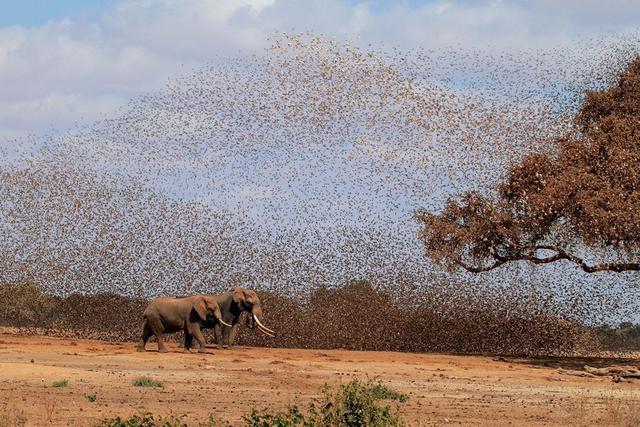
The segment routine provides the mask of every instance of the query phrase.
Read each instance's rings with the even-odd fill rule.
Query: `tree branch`
[[[561,260],[567,260],[577,265],[585,272],[590,273],[605,271],[617,272],[634,271],[640,271],[640,263],[603,263],[592,265],[587,264],[584,260],[574,255],[568,253],[562,249],[554,246],[546,245],[535,246],[533,254],[527,254],[521,253],[514,255],[502,256],[494,252],[492,255],[494,262],[485,266],[475,266],[467,264],[459,257],[455,260],[456,264],[468,271],[473,273],[477,273],[489,271],[499,267],[508,262],[523,261],[528,261],[537,264],[545,264],[555,262]],[[534,255],[536,250],[548,250],[553,251],[556,253],[548,257],[538,257]]]

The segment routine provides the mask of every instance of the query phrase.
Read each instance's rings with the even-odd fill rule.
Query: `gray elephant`
[[[248,323],[251,328],[257,326],[258,330],[267,335],[273,337],[275,332],[263,325],[262,321],[263,315],[260,299],[255,291],[239,287],[231,291],[221,294],[215,295],[211,295],[217,302],[222,312],[222,319],[219,319],[214,316],[209,316],[204,320],[199,322],[200,328],[206,329],[222,327],[221,338],[218,342],[218,347],[225,347],[233,345],[238,330],[241,314],[246,311],[249,314]]]
[[[205,342],[200,329],[200,321],[205,321],[209,316],[223,323],[221,310],[215,298],[204,295],[177,298],[171,297],[160,297],[151,302],[143,312],[144,324],[143,334],[137,351],[144,351],[147,342],[151,335],[155,335],[158,342],[158,350],[162,353],[167,351],[164,343],[163,334],[176,332],[183,330],[185,334],[185,348],[190,349],[193,345],[193,337],[197,340],[200,346],[199,352],[204,352]]]

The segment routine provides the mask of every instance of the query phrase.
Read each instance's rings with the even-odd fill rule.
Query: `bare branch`
[[[545,264],[555,262],[561,260],[567,260],[577,265],[584,271],[588,273],[592,273],[602,271],[621,272],[630,271],[640,271],[640,263],[603,263],[592,265],[587,264],[584,260],[574,255],[568,253],[562,249],[555,246],[545,245],[540,245],[535,247],[535,251],[540,250],[549,250],[556,253],[548,257],[538,257],[534,255],[522,253],[506,256],[502,256],[494,252],[493,254],[494,262],[488,265],[482,266],[474,266],[466,263],[460,258],[455,259],[455,263],[466,270],[473,273],[487,272],[499,267],[508,262],[521,261],[528,261],[537,264]]]

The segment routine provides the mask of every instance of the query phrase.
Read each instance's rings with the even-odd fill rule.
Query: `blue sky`
[[[394,46],[408,49],[450,46],[504,48],[552,48],[579,38],[595,37],[606,32],[636,30],[640,21],[640,0],[529,0],[406,0],[400,1],[326,0],[51,0],[0,0],[0,149],[7,139],[68,128],[77,123],[88,123],[114,113],[133,97],[161,89],[169,78],[182,75],[222,57],[241,52],[259,52],[268,45],[268,37],[278,31],[310,31],[328,36],[347,37],[363,44]]]
[[[0,7],[1,11],[0,16],[0,28],[15,25],[19,25],[27,27],[33,27],[41,25],[52,19],[73,18],[81,18],[89,20],[94,18],[110,4],[114,2],[111,0],[21,0],[17,1],[13,0],[0,0]]]
[[[2,12],[0,16],[0,28],[15,25],[21,25],[27,27],[32,27],[44,24],[51,19],[78,18],[89,20],[97,16],[115,0],[22,0],[18,1],[12,0],[0,0],[0,8]],[[430,0],[404,0],[400,2],[389,0],[372,2],[372,7],[377,10],[385,10],[399,3],[403,3],[412,7],[423,5],[430,2]],[[352,4],[361,3],[361,0],[348,0]]]

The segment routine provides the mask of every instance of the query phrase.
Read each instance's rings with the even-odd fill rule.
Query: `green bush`
[[[369,379],[365,382],[355,379],[350,382],[341,386],[333,392],[325,385],[322,398],[308,405],[307,410],[303,412],[296,406],[291,406],[285,411],[280,411],[273,413],[266,410],[261,412],[253,409],[251,413],[243,417],[246,427],[385,427],[402,426],[404,422],[400,418],[400,404],[409,400],[407,395],[390,389],[379,381],[374,381]],[[174,417],[155,419],[151,413],[145,413],[125,419],[119,417],[103,420],[95,427],[183,427],[187,425],[179,418]],[[208,419],[199,426],[204,427],[219,427],[229,425],[225,420],[210,414]],[[379,401],[393,401],[396,405],[383,404]]]
[[[151,378],[144,376],[134,379],[133,384],[134,386],[143,387],[158,387],[162,388],[164,387],[163,383],[160,382]]]
[[[62,387],[67,387],[69,383],[68,379],[60,379],[62,380],[54,381],[52,385],[57,388]]]
[[[146,412],[123,419],[119,416],[114,418],[105,419],[94,426],[97,427],[186,427],[187,425],[178,417],[172,416],[165,418],[160,418],[156,419],[152,413]],[[222,419],[214,415],[210,415],[205,422],[198,425],[201,427],[221,427],[231,425]]]
[[[310,404],[305,415],[295,406],[290,406],[286,412],[270,413],[266,411],[260,413],[254,409],[249,416],[243,417],[248,427],[294,427],[298,426],[307,427],[315,426],[322,427],[348,427],[365,426],[376,427],[399,426],[403,425],[399,415],[400,411],[399,403],[403,403],[408,399],[407,395],[392,390],[380,382],[369,380],[363,382],[355,379],[350,382],[341,386],[338,390],[332,393],[326,385],[323,391],[323,397],[320,401]],[[397,402],[394,406],[379,404],[380,400],[389,400]]]
[[[176,417],[162,418],[156,420],[151,413],[144,413],[139,415],[134,415],[127,419],[123,419],[119,417],[103,420],[94,427],[186,427],[187,425],[180,419]]]
[[[310,419],[312,417],[305,417],[296,406],[292,406],[285,412],[277,412],[273,414],[267,412],[261,413],[254,409],[252,411],[248,416],[243,417],[247,426],[256,427],[274,427],[315,426],[314,422]]]

